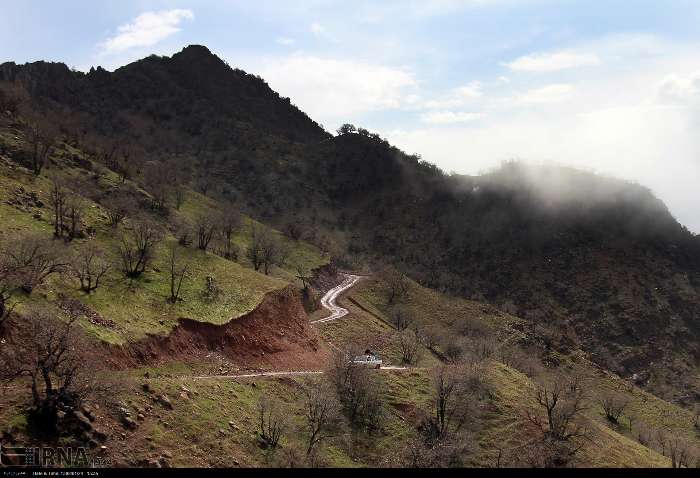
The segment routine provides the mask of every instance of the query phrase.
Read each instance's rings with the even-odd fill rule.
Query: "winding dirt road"
[[[342,283],[328,291],[321,300],[321,305],[329,311],[331,312],[331,315],[311,322],[312,326],[314,324],[324,323],[336,320],[348,315],[349,311],[336,303],[337,298],[345,291],[351,288],[359,281],[361,277],[356,275],[344,274],[346,278]]]
[[[339,319],[349,314],[348,310],[338,305],[336,301],[341,294],[355,285],[360,280],[361,276],[347,274],[343,274],[346,278],[342,283],[328,291],[321,300],[321,305],[330,312],[330,316],[310,322],[312,325],[325,323]],[[244,374],[228,375],[216,375],[191,377],[197,379],[234,379],[264,377],[291,376],[298,376],[319,375],[326,372],[319,370],[313,371],[286,371],[264,372],[253,372]],[[378,370],[388,371],[407,370],[407,367],[391,366],[387,365]],[[333,344],[329,344],[333,347],[337,349]]]

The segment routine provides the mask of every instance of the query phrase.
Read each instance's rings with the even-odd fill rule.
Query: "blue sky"
[[[512,158],[563,163],[639,182],[649,187],[668,204],[674,216],[696,232],[700,232],[699,190],[696,183],[700,177],[700,32],[700,1],[415,0],[213,1],[16,1],[0,0],[0,61],[55,60],[84,71],[95,64],[112,69],[152,53],[170,55],[188,44],[204,44],[232,65],[263,76],[269,84],[331,130],[347,121],[375,130],[408,152],[416,152],[448,171],[475,174]]]

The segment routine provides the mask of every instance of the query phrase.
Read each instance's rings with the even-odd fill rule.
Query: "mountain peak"
[[[215,56],[206,46],[193,44],[187,46],[179,53],[176,55],[197,56],[205,56],[203,57]]]

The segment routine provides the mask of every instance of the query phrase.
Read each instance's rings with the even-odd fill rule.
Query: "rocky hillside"
[[[23,108],[63,116],[65,133],[100,160],[117,147],[127,152],[116,166],[139,178],[155,163],[186,173],[173,178],[209,196],[240,202],[246,211],[330,252],[347,266],[390,262],[422,284],[463,297],[486,301],[546,328],[557,347],[580,345],[600,364],[661,394],[689,405],[698,401],[700,349],[700,239],[684,229],[649,191],[637,185],[558,167],[510,164],[493,173],[478,177],[448,176],[419,157],[406,154],[366,130],[350,128],[334,138],[255,76],[231,68],[203,47],[191,46],[171,58],[149,57],[111,73],[98,69],[84,75],[59,64],[0,65],[0,80],[20,82],[30,94]]]

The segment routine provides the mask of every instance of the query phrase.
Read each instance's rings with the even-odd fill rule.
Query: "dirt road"
[[[341,294],[355,285],[360,280],[361,276],[348,274],[344,274],[346,278],[342,283],[327,292],[321,300],[322,306],[330,312],[330,316],[310,322],[312,325],[325,323],[339,319],[349,314],[348,310],[338,305],[336,301]],[[291,376],[320,375],[326,372],[319,370],[313,370],[311,371],[286,371],[264,372],[252,372],[244,374],[226,375],[197,376],[192,378],[199,379],[234,379],[264,377]],[[378,371],[395,371],[408,370],[408,367],[404,367],[385,365]],[[336,346],[330,344],[334,349],[339,350]]]
[[[311,325],[325,323],[339,319],[347,315],[350,312],[336,303],[337,298],[345,291],[352,287],[360,280],[360,276],[345,274],[346,279],[340,284],[327,292],[321,300],[321,305],[326,309],[332,313],[328,316],[311,322]]]

